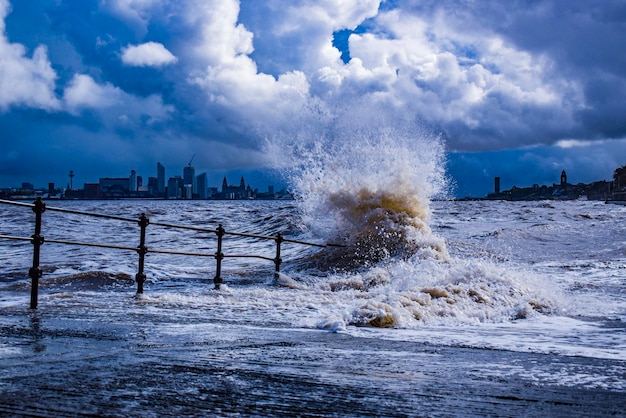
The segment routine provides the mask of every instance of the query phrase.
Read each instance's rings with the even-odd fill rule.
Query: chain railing
[[[0,235],[0,239],[28,241],[33,245],[33,254],[32,263],[28,275],[31,280],[31,288],[30,309],[36,309],[38,302],[39,279],[44,275],[40,266],[41,248],[44,243],[116,249],[136,252],[138,256],[138,265],[135,280],[138,294],[143,293],[146,280],[145,267],[145,257],[148,253],[202,257],[213,257],[216,261],[216,272],[213,281],[215,289],[219,290],[222,283],[222,262],[224,258],[256,258],[274,262],[274,277],[278,278],[282,262],[281,253],[281,245],[286,242],[303,245],[323,248],[340,245],[327,243],[323,244],[309,242],[285,238],[280,232],[273,236],[226,231],[220,223],[216,229],[212,229],[158,222],[152,222],[143,212],[138,219],[88,212],[56,207],[47,207],[40,197],[32,204],[7,200],[0,200],[0,204],[4,204],[31,208],[35,215],[34,234],[29,237],[25,237],[6,235]],[[42,214],[47,211],[53,211],[98,218],[136,223],[139,227],[139,243],[137,247],[99,243],[74,241],[58,239],[45,239],[42,233]],[[148,225],[201,232],[214,233],[217,238],[217,248],[215,253],[202,253],[182,251],[175,251],[149,248],[146,244],[146,233]],[[274,241],[276,245],[275,257],[250,254],[223,254],[223,239],[225,235],[253,238]]]

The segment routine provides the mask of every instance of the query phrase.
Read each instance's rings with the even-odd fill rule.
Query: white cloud
[[[564,139],[556,142],[555,145],[558,148],[566,149],[573,148],[582,147],[586,147],[591,145],[588,141],[584,141],[571,139]]]
[[[374,87],[385,93],[389,101],[402,104],[403,111],[423,115],[429,120],[441,124],[451,137],[453,144],[460,145],[458,129],[462,129],[466,141],[477,141],[471,131],[482,132],[484,136],[476,142],[488,142],[494,147],[502,140],[526,141],[536,141],[527,125],[535,123],[531,118],[549,117],[554,121],[559,120],[560,126],[553,126],[549,120],[544,125],[545,131],[572,129],[575,123],[569,109],[562,103],[573,100],[582,100],[581,88],[554,72],[555,63],[546,55],[534,54],[518,48],[490,29],[456,25],[454,12],[442,9],[436,12],[420,14],[397,10],[381,13],[374,20],[378,29],[372,33],[352,34],[348,41],[353,62],[345,68],[349,71],[341,76],[344,85],[354,85],[354,80],[360,80],[368,73],[379,83],[363,84],[364,89],[355,94],[363,94]]]
[[[259,57],[261,62],[266,61],[274,73],[277,69],[282,72],[297,70],[310,75],[326,67],[337,71],[343,64],[340,53],[332,44],[334,31],[346,29],[354,29],[365,20],[377,15],[381,0],[293,0],[286,8],[284,2],[274,1],[254,3],[254,8],[264,17],[254,19],[252,23],[262,42],[261,49],[271,53],[272,57]],[[243,1],[241,6],[251,9],[252,2]]]
[[[189,40],[189,45],[195,59],[201,59],[203,64],[211,66],[227,65],[235,60],[240,56],[248,55],[253,52],[253,34],[247,30],[243,24],[238,23],[239,7],[239,2],[235,0],[196,0],[190,2],[182,13],[188,27],[197,28],[197,38]]]
[[[5,110],[12,106],[25,106],[47,110],[53,110],[58,109],[60,104],[54,93],[55,83],[57,76],[50,63],[47,56],[47,47],[39,46],[32,52],[32,58],[28,58],[26,49],[23,45],[9,42],[5,33],[5,25],[4,20],[10,11],[10,6],[8,0],[0,0],[0,110]]]
[[[151,124],[168,119],[174,111],[173,106],[165,105],[159,96],[153,95],[143,98],[133,96],[114,86],[109,83],[99,84],[88,75],[80,74],[74,76],[65,89],[63,98],[67,109],[70,113],[77,114],[82,110],[87,109],[99,110],[101,116],[104,120],[113,124],[122,123],[122,125],[141,123]],[[143,116],[147,117],[146,121],[141,121]]]
[[[310,22],[311,24],[320,23],[334,30],[347,28],[354,29],[366,19],[376,15],[381,2],[381,0],[300,0],[291,2],[289,7],[281,7],[281,3],[273,3],[276,5],[275,10],[280,13],[283,13],[291,19],[285,20],[279,19],[283,21],[283,25],[278,26],[278,32],[292,30],[299,31],[303,22]]]
[[[614,145],[620,144],[622,148],[626,145],[626,138],[607,138],[609,139],[596,140],[592,142],[587,140],[567,139],[563,139],[558,141],[553,145],[557,148],[566,149],[588,147],[594,147],[600,145],[605,145],[609,150],[612,143]],[[616,156],[619,158],[619,155]]]
[[[188,46],[192,55],[187,57],[187,64],[193,63],[194,67],[188,67],[188,81],[193,85],[200,86],[211,104],[228,110],[234,120],[238,120],[239,129],[246,125],[271,124],[287,118],[305,104],[309,91],[309,83],[305,74],[301,71],[290,71],[276,77],[258,71],[255,61],[250,56],[253,52],[253,34],[247,30],[245,26],[238,22],[239,10],[239,3],[234,0],[197,1],[185,11],[186,26],[198,28],[196,38],[191,39]]]
[[[161,0],[100,0],[100,6],[103,10],[107,11],[136,29],[139,33],[144,34],[147,30],[151,15],[151,10],[160,6],[165,1]]]
[[[140,45],[130,45],[122,50],[122,60],[125,64],[133,66],[140,66],[159,67],[177,62],[177,58],[160,43],[152,42],[148,42]]]
[[[190,80],[202,86],[212,100],[224,104],[229,103],[251,118],[265,116],[266,112],[258,111],[261,107],[302,109],[319,97],[332,104],[349,103],[356,107],[369,97],[396,106],[398,113],[420,116],[443,127],[454,146],[466,146],[471,143],[484,147],[498,147],[508,140],[530,143],[537,140],[531,125],[542,123],[546,132],[571,129],[576,125],[567,101],[582,100],[579,86],[554,73],[555,63],[547,55],[535,54],[517,47],[492,28],[478,25],[460,25],[455,12],[444,7],[417,11],[401,10],[379,11],[380,1],[298,0],[286,7],[282,2],[270,1],[259,6],[263,19],[253,19],[252,24],[262,46],[255,52],[253,33],[238,23],[238,3],[231,1],[211,8],[212,13],[198,13],[202,8],[194,7],[194,18],[203,22],[204,36],[194,47],[198,54],[205,57],[206,69],[197,68]],[[356,27],[368,19],[367,33],[353,33],[349,39],[351,61],[345,65],[340,58],[340,52],[332,46],[333,33],[338,30]],[[305,81],[295,96],[281,95],[283,103],[277,104],[277,92],[284,88],[278,80],[286,73],[299,74]],[[279,69],[275,78],[258,71],[257,62]],[[246,103],[256,108],[240,108]]]
[[[122,97],[124,93],[120,89],[108,84],[102,85],[98,85],[90,76],[86,75],[78,74],[70,81],[64,91],[64,100],[67,107],[70,111],[74,112],[82,108],[104,108],[122,104]]]

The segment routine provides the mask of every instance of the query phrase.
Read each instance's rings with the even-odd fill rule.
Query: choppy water
[[[31,244],[0,240],[3,264],[0,269],[0,393],[6,412],[51,415],[204,415],[249,415],[286,414],[299,410],[301,415],[466,415],[596,415],[622,414],[626,399],[626,208],[597,202],[436,202],[421,211],[412,200],[363,189],[356,199],[338,190],[312,210],[292,202],[187,202],[179,201],[51,202],[47,204],[134,218],[144,211],[151,221],[214,228],[221,222],[227,231],[272,235],[279,232],[289,238],[314,242],[337,241],[351,246],[331,251],[283,243],[281,275],[276,281],[271,261],[227,256],[237,254],[275,255],[273,241],[226,236],[221,290],[214,291],[215,259],[147,253],[145,294],[136,298],[133,279],[137,269],[137,253],[44,243],[38,311],[29,311]],[[42,234],[47,238],[137,246],[138,225],[46,211]],[[181,231],[149,225],[147,241],[148,248],[214,253],[216,241],[213,233]],[[31,236],[34,216],[29,209],[0,205],[0,234]],[[321,218],[319,207],[328,207],[329,225],[315,227]]]

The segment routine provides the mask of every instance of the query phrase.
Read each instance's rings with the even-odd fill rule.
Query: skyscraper
[[[167,199],[178,199],[182,197],[182,192],[183,182],[180,176],[169,178],[168,182]]]
[[[157,164],[157,178],[158,196],[162,198],[165,194],[165,168],[160,162],[158,163]]]
[[[208,199],[208,183],[207,174],[206,172],[197,176],[196,180],[197,188],[197,194],[199,199]]]
[[[195,170],[193,166],[189,165],[183,168],[183,184],[186,185],[191,185],[192,194],[196,192],[196,188],[194,184],[195,182]]]
[[[136,172],[135,170],[131,170],[131,173],[129,179],[129,191],[132,192],[136,192],[137,190],[137,177]]]

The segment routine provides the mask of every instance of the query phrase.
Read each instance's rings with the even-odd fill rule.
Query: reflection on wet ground
[[[620,415],[626,408],[626,392],[596,387],[589,380],[596,374],[620,384],[626,374],[626,362],[615,360],[458,347],[445,347],[412,342],[362,338],[324,331],[257,327],[195,320],[190,323],[178,323],[153,317],[150,321],[137,322],[135,318],[93,321],[61,314],[4,309],[0,332],[0,415],[23,416],[186,416],[194,415],[245,416],[295,415],[302,416],[601,416]]]

